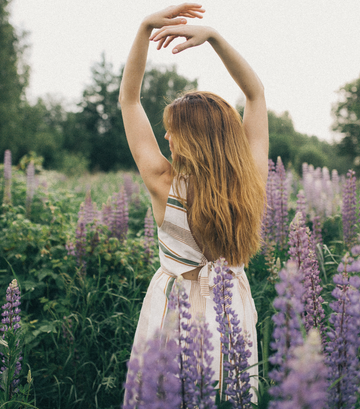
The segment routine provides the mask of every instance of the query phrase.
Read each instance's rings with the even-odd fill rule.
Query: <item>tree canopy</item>
[[[340,155],[349,158],[354,167],[360,170],[360,77],[342,87],[338,91],[339,101],[332,107],[332,111],[334,118],[333,130],[343,134],[343,137],[338,146]]]

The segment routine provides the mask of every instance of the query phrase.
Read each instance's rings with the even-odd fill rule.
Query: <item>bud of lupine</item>
[[[224,372],[225,372],[224,379],[226,386],[220,384],[220,387],[228,397],[234,408],[251,408],[250,378],[249,373],[245,370],[248,366],[248,359],[251,355],[250,351],[247,347],[252,345],[239,326],[240,322],[236,313],[231,307],[232,299],[232,293],[230,289],[233,285],[232,281],[233,277],[230,273],[224,258],[220,258],[216,263],[215,271],[217,274],[213,281],[215,285],[213,290],[216,315],[216,320],[219,324],[218,330],[221,337]]]
[[[344,188],[343,195],[342,217],[343,221],[343,234],[345,245],[349,249],[355,244],[357,240],[356,233],[356,229],[357,219],[356,214],[357,210],[356,199],[356,178],[354,170],[349,170]]]
[[[285,379],[281,385],[286,400],[277,403],[277,409],[317,409],[324,408],[327,397],[327,369],[324,363],[324,358],[322,354],[321,340],[317,329],[312,329],[309,333],[304,345],[295,347],[293,353],[293,358],[288,361],[288,366],[289,372]]]
[[[26,202],[26,212],[28,218],[30,216],[31,208],[31,203],[34,195],[35,189],[35,169],[34,162],[32,161],[31,160],[27,168],[27,181]]]
[[[3,318],[2,321],[3,326],[0,330],[3,334],[3,340],[8,341],[10,337],[14,337],[14,335],[20,327],[20,318],[19,314],[21,311],[19,308],[21,295],[15,278],[10,284],[6,292],[6,302],[1,308],[5,311],[1,314]],[[14,346],[15,350],[10,351],[11,345],[15,342],[9,343],[5,354],[1,354],[3,365],[0,370],[1,376],[7,370],[7,384],[2,383],[2,386],[7,392],[9,399],[17,392],[17,386],[19,382],[18,376],[21,370],[21,365],[20,361],[22,360],[21,353],[19,349],[19,341],[16,341]],[[10,363],[15,361],[15,367],[10,367],[14,364]],[[14,353],[15,352],[16,359],[14,360]]]
[[[150,207],[147,211],[144,223],[144,251],[147,262],[151,262],[151,261],[153,257],[153,246],[155,245],[154,236],[154,223],[151,209]]]
[[[285,249],[286,245],[288,226],[288,195],[285,169],[282,162],[280,157],[278,157],[276,167],[277,180],[276,187],[276,191],[274,199],[275,219],[276,231],[275,233],[277,242],[280,248],[281,249]]]
[[[4,191],[4,196],[3,200],[4,204],[10,204],[11,202],[11,184],[12,166],[11,151],[9,150],[5,150],[4,157],[4,184],[5,182]]]
[[[273,334],[274,342],[270,345],[276,352],[268,360],[277,367],[269,373],[270,378],[274,381],[276,385],[271,387],[269,391],[271,395],[275,397],[275,401],[270,402],[269,409],[274,409],[278,408],[278,404],[286,399],[287,393],[282,389],[282,384],[289,369],[289,360],[294,357],[294,348],[303,344],[303,340],[301,332],[301,321],[299,317],[304,311],[303,299],[304,289],[301,283],[302,278],[294,261],[289,261],[286,266],[279,274],[280,282],[275,285],[277,296],[274,301],[274,306],[278,311],[272,318],[275,325]]]
[[[349,278],[348,272],[360,272],[359,260],[354,261],[347,253],[338,269],[341,274],[335,275],[333,280],[337,287],[331,292],[336,301],[330,304],[330,306],[334,312],[331,315],[329,321],[332,326],[328,334],[329,340],[326,349],[327,355],[327,362],[329,369],[329,380],[332,387],[330,390],[330,408],[356,408],[358,387],[360,380],[360,365],[358,355],[358,350],[360,346],[360,340],[359,336],[360,330],[360,279],[357,275]]]

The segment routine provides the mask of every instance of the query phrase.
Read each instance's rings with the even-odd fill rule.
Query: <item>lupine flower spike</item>
[[[289,249],[290,259],[295,262],[300,278],[303,283],[305,290],[303,300],[305,308],[303,314],[305,327],[307,332],[313,327],[318,328],[320,332],[323,342],[325,342],[325,331],[324,322],[325,314],[322,305],[323,300],[321,296],[322,287],[320,286],[319,269],[318,263],[310,231],[305,225],[301,212],[298,212],[295,217],[290,226],[289,243],[290,247]]]
[[[277,187],[276,193],[274,199],[275,219],[276,229],[276,239],[280,249],[285,249],[286,245],[287,236],[288,228],[288,192],[287,187],[286,174],[285,169],[280,157],[278,157],[276,166],[277,180],[276,189]]]
[[[301,321],[300,317],[304,310],[303,300],[304,289],[301,283],[301,276],[294,261],[289,261],[286,266],[279,274],[280,282],[275,285],[277,296],[274,301],[274,306],[278,312],[273,316],[274,326],[273,337],[275,341],[270,346],[277,352],[268,359],[275,367],[269,374],[270,378],[275,382],[275,386],[272,386],[269,391],[271,395],[276,399],[270,403],[269,409],[277,409],[280,402],[286,401],[287,392],[283,387],[283,382],[289,370],[289,361],[294,358],[294,349],[303,344],[303,340],[301,332]]]
[[[167,339],[168,337],[161,333],[157,332],[152,340],[148,341],[144,348],[143,352],[140,356],[134,348],[132,357],[128,364],[128,372],[127,381],[125,385],[125,397],[123,409],[146,409],[150,408],[165,409],[179,409],[181,402],[179,371],[179,365],[178,360],[179,352],[179,347],[174,339]]]
[[[329,340],[326,350],[328,354],[327,358],[327,362],[329,370],[330,392],[330,408],[346,408],[355,409],[357,400],[356,394],[357,394],[360,381],[360,366],[358,354],[358,350],[360,346],[360,276],[355,276],[349,277],[349,273],[353,272],[360,273],[359,260],[354,260],[347,254],[338,268],[339,274],[335,275],[333,280],[337,287],[331,292],[336,301],[330,304],[330,306],[334,312],[331,315],[329,321],[332,327],[328,334]]]
[[[182,277],[178,277],[173,286],[170,294],[168,307],[176,328],[175,335],[179,340],[180,349],[179,356],[181,387],[182,405],[189,409],[193,409],[201,407],[205,409],[216,409],[215,401],[214,397],[216,393],[212,385],[214,372],[211,368],[211,364],[213,359],[209,354],[213,349],[210,339],[212,335],[208,329],[208,325],[202,316],[197,316],[193,321],[189,312],[190,306],[184,286]]]
[[[345,184],[343,194],[342,216],[343,222],[343,233],[345,245],[348,250],[354,245],[356,244],[357,240],[356,233],[357,219],[356,210],[357,212],[356,189],[356,178],[354,170],[350,170],[347,175],[346,183]]]
[[[317,409],[324,408],[327,397],[327,370],[324,361],[320,336],[318,330],[313,328],[310,331],[304,344],[293,349],[293,358],[288,361],[288,373],[282,384],[282,389],[287,393],[286,401],[278,402],[277,409]]]
[[[18,376],[19,376],[21,369],[21,352],[17,335],[17,332],[20,327],[20,318],[19,314],[21,310],[19,309],[20,303],[20,292],[16,278],[10,284],[6,292],[6,302],[2,307],[2,322],[3,326],[0,330],[3,334],[2,337],[6,344],[7,345],[1,354],[2,364],[0,371],[1,379],[1,386],[9,400],[18,392],[17,386],[19,382]]]
[[[274,162],[269,158],[268,165],[268,177],[266,186],[266,190],[267,206],[264,210],[264,213],[262,223],[262,241],[263,239],[262,253],[265,254],[269,246],[274,247],[275,239],[275,226],[274,222],[275,216],[274,203],[274,199],[276,188],[276,175]]]
[[[213,289],[216,315],[216,320],[219,325],[218,330],[221,334],[222,352],[223,355],[224,379],[226,386],[223,391],[228,397],[234,408],[251,408],[250,378],[249,373],[245,370],[248,366],[248,359],[251,355],[250,351],[247,347],[253,345],[239,326],[240,322],[236,313],[231,307],[232,299],[232,293],[230,289],[234,286],[232,282],[233,277],[230,273],[224,258],[220,258],[216,263],[215,271],[217,274],[214,280],[215,288]]]

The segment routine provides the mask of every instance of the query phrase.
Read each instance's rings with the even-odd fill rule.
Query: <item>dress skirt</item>
[[[175,276],[163,271],[160,267],[152,279],[145,297],[143,303],[134,340],[134,345],[139,353],[144,343],[155,335],[156,330],[163,328],[167,311],[168,300],[166,295],[173,285]],[[210,353],[213,357],[212,368],[215,372],[214,379],[221,383],[222,370],[221,369],[222,360],[220,335],[217,329],[218,325],[215,319],[216,315],[214,308],[215,304],[213,300],[213,290],[210,288],[210,298],[203,297],[200,293],[200,283],[196,280],[190,280],[184,279],[183,284],[189,298],[188,300],[191,305],[189,312],[193,318],[196,317],[197,313],[201,313],[209,325],[209,329],[212,334],[211,342],[214,348]],[[251,357],[247,359],[250,367],[258,362],[257,349],[257,337],[256,330],[257,314],[246,274],[242,271],[233,278],[234,285],[231,289],[232,293],[232,307],[238,315],[240,322],[240,327],[247,333],[253,345],[249,348],[251,352]],[[256,365],[249,370],[251,386],[258,387],[258,366]],[[253,397],[251,401],[256,402],[256,394],[252,392]]]

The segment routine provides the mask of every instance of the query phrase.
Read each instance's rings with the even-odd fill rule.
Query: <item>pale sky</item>
[[[337,99],[336,91],[346,83],[360,77],[360,0],[206,0],[200,3],[206,10],[203,20],[189,20],[190,24],[201,24],[213,26],[244,56],[257,73],[264,84],[268,108],[278,113],[289,111],[297,131],[317,136],[330,142],[335,136],[330,129],[332,123],[331,106]],[[31,48],[28,58],[31,68],[29,97],[33,100],[39,96],[52,94],[70,103],[78,102],[86,84],[90,84],[90,67],[101,59],[101,53],[105,52],[108,61],[113,63],[116,73],[125,61],[138,26],[144,16],[172,4],[182,3],[175,0],[14,0],[11,4],[11,21],[15,26],[30,31],[29,41]],[[208,44],[173,55],[170,49],[156,51],[156,44],[150,44],[149,59],[153,64],[177,65],[179,73],[190,79],[199,79],[199,89],[217,93],[235,105],[241,94],[216,54]]]

